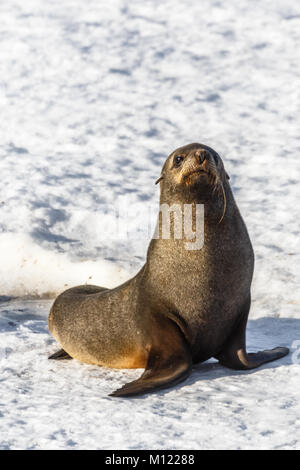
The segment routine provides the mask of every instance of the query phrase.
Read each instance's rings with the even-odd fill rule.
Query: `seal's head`
[[[167,159],[163,167],[161,175],[157,182],[158,182],[164,179],[164,184],[172,186],[174,189],[178,186],[183,187],[192,187],[197,186],[199,190],[201,186],[202,186],[215,184],[217,179],[223,181],[228,176],[224,169],[223,163],[219,155],[211,148],[205,145],[197,143],[193,143],[179,148],[172,152]]]
[[[226,199],[224,187],[229,177],[225,171],[223,163],[219,155],[211,148],[205,145],[197,143],[193,143],[177,149],[170,154],[163,167],[161,175],[158,179],[157,183],[161,181],[161,202],[173,200],[188,202],[207,201],[219,195],[223,198],[224,210],[226,210]]]

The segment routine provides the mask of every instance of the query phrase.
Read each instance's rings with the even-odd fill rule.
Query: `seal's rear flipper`
[[[60,350],[48,357],[48,359],[55,360],[61,360],[68,359],[72,359],[72,357],[66,352],[62,349],[60,349]]]
[[[255,353],[246,353],[246,327],[249,309],[250,307],[250,296],[241,314],[239,321],[231,335],[225,344],[222,351],[216,356],[220,363],[226,367],[237,370],[248,370],[256,368],[266,363],[277,360],[285,356],[289,353],[289,349],[285,347],[279,347],[269,350],[259,351]]]
[[[168,320],[169,324],[168,330],[163,332],[164,338],[159,344],[157,343],[151,348],[146,368],[144,372],[140,378],[132,382],[126,384],[121,388],[110,394],[110,396],[117,397],[126,397],[144,394],[156,390],[169,387],[178,383],[186,379],[190,374],[192,367],[192,360],[190,351],[184,338],[178,327],[172,322]]]
[[[277,347],[270,350],[265,350],[254,353],[247,353],[244,348],[239,349],[234,351],[227,355],[223,353],[218,358],[221,364],[229,368],[237,370],[248,370],[256,368],[266,363],[274,361],[279,359],[285,356],[289,353],[289,349],[285,347]]]

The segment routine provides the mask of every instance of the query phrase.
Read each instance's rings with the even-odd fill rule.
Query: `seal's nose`
[[[208,156],[208,152],[204,149],[200,149],[196,150],[195,154],[194,154],[197,160],[200,164],[202,164]]]

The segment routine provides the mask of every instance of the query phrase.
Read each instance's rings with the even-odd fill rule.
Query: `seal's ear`
[[[226,171],[225,170],[225,175],[228,180],[230,179],[230,177]]]
[[[155,182],[155,184],[158,184],[164,177],[162,174]]]

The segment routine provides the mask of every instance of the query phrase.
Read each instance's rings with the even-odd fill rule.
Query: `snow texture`
[[[299,244],[300,151],[299,86],[300,9],[297,0],[220,2],[208,0],[122,1],[84,0],[9,0],[0,3],[0,258],[0,449],[157,448],[189,449],[240,448],[295,449],[300,447],[300,355],[296,341],[300,341]],[[70,361],[52,363],[46,357],[58,347],[47,331],[47,316],[53,297],[71,285],[90,283],[113,287],[129,278],[143,264],[158,204],[158,187],[154,185],[166,156],[176,147],[196,141],[212,146],[223,158],[239,206],[248,228],[257,258],[252,293],[253,301],[248,330],[249,351],[280,345],[293,347],[290,356],[252,372],[232,372],[211,361],[198,366],[182,386],[130,401],[110,398],[106,395],[142,372],[109,370]],[[117,233],[112,232],[114,207],[134,207],[133,214],[120,213]]]

